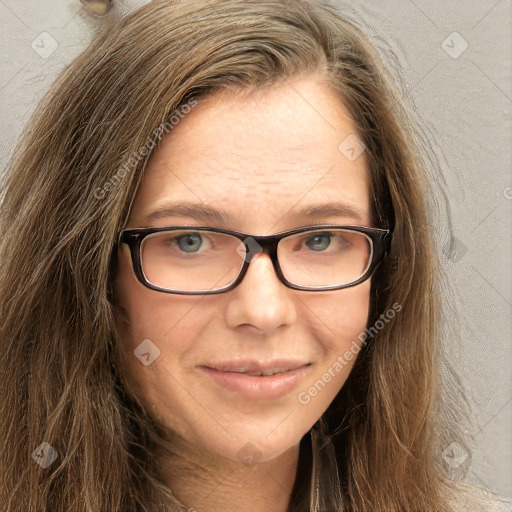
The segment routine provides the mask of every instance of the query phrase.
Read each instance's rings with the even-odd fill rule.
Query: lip
[[[266,363],[255,361],[238,361],[211,363],[199,366],[199,369],[221,387],[242,397],[249,400],[268,400],[280,398],[291,391],[309,371],[311,364],[307,362],[287,360],[274,360]],[[254,375],[249,373],[261,372],[263,375]],[[264,375],[275,371],[279,371],[271,375]]]
[[[285,358],[268,360],[267,361],[259,359],[244,359],[234,359],[229,361],[209,362],[200,366],[205,367],[222,372],[245,373],[260,372],[265,375],[267,374],[290,371],[298,369],[309,364],[310,361],[298,359]]]

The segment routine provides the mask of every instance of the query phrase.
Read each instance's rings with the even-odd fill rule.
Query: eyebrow
[[[199,203],[191,203],[177,202],[163,205],[144,217],[143,222],[150,223],[160,219],[177,216],[188,217],[200,221],[211,221],[213,220],[225,225],[230,224],[233,220],[230,214],[225,210],[221,208],[214,208],[205,204]],[[292,208],[287,214],[294,218],[316,218],[333,216],[349,218],[361,223],[364,221],[364,214],[356,207],[346,203],[338,201],[309,205],[299,209]]]

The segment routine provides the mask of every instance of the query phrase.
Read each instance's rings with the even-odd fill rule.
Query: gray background
[[[448,317],[453,336],[448,336],[450,353],[470,397],[474,418],[470,435],[475,447],[466,479],[510,498],[512,493],[511,279],[511,235],[512,181],[510,161],[511,123],[511,0],[443,1],[399,0],[366,2],[359,0],[350,2],[350,8],[366,25],[368,34],[385,59],[397,59],[403,84],[425,126],[429,129],[446,184],[453,224],[452,233],[448,228],[446,219],[440,214],[435,230],[443,267],[452,290],[444,299],[451,304]],[[86,45],[95,25],[78,11],[78,0],[0,0],[2,59],[0,65],[0,171],[4,169],[13,149],[38,101],[58,74]],[[129,9],[145,0],[125,0],[123,9]]]

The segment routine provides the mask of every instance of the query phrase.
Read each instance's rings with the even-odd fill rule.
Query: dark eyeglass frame
[[[185,295],[208,295],[222,293],[231,290],[241,283],[254,256],[262,252],[270,256],[276,275],[285,286],[293,289],[307,291],[327,291],[341,289],[355,286],[369,279],[391,247],[392,233],[391,229],[385,229],[362,226],[328,224],[302,227],[272,235],[252,235],[242,232],[215,228],[194,226],[181,226],[127,229],[120,232],[116,248],[122,243],[129,245],[132,264],[135,274],[140,283],[150,289],[161,292]],[[247,253],[238,275],[232,283],[222,288],[209,291],[191,291],[173,290],[157,286],[147,280],[142,269],[141,252],[141,244],[144,239],[151,234],[165,231],[179,231],[177,230],[198,231],[206,231],[234,236],[244,243]],[[285,278],[281,270],[277,256],[277,246],[282,239],[289,236],[310,231],[328,230],[331,229],[342,229],[361,233],[366,235],[370,238],[372,245],[371,261],[365,273],[357,280],[347,284],[322,287],[311,287],[296,285]],[[261,246],[261,251],[251,251],[251,244],[246,242],[249,238]]]

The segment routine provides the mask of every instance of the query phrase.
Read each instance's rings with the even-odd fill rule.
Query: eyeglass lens
[[[244,263],[246,252],[245,244],[234,236],[206,231],[181,230],[152,233],[141,242],[141,262],[143,273],[149,282],[161,288],[179,291],[209,291],[226,287],[236,279]],[[283,274],[287,280],[296,285],[311,287],[326,287],[348,284],[357,280],[366,272],[371,262],[372,250],[372,240],[363,233],[341,229],[329,229],[295,234],[282,239],[278,246],[278,260]]]

